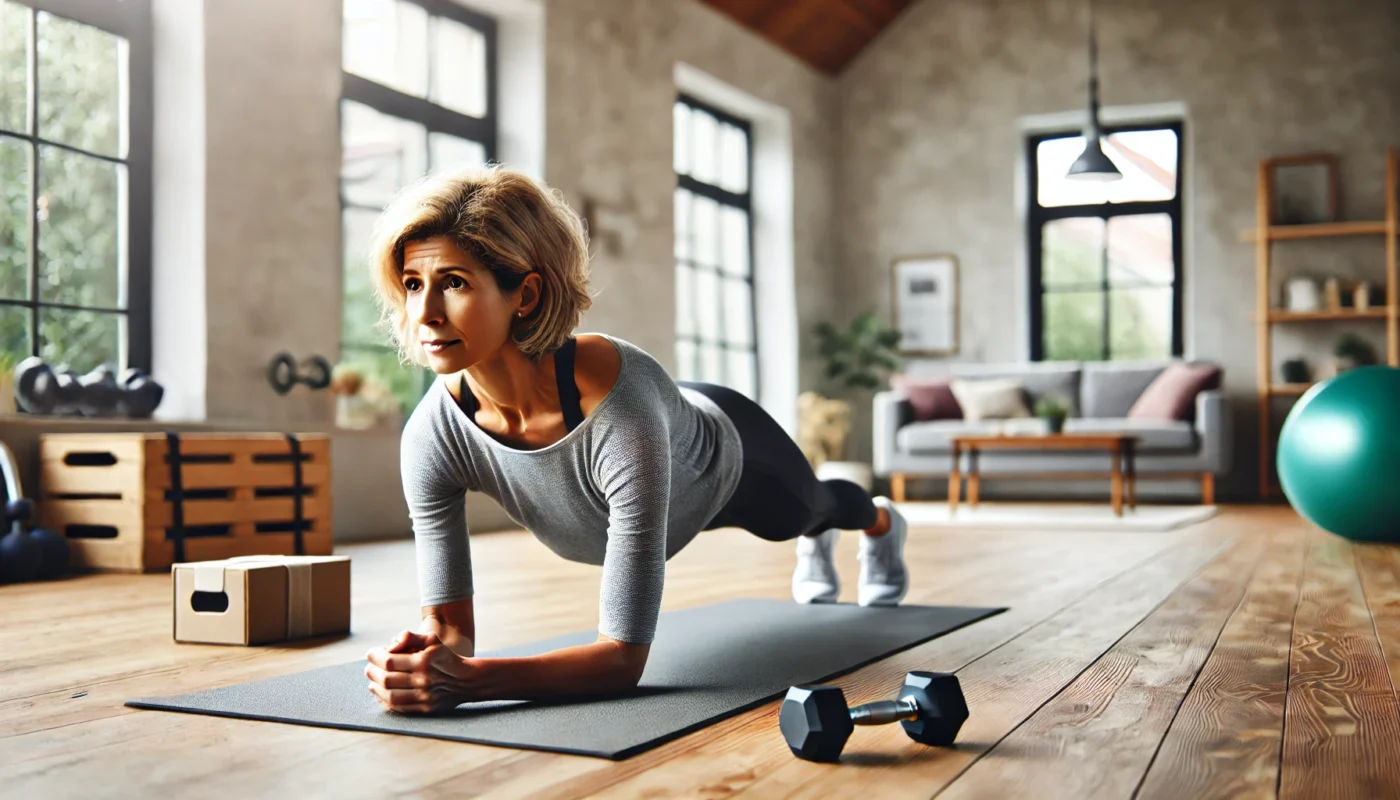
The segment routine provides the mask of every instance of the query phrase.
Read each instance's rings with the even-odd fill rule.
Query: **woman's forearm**
[[[465,660],[470,669],[467,690],[469,700],[491,700],[506,699],[537,700],[568,696],[614,693],[634,688],[640,678],[649,645],[630,645],[608,639],[590,644],[560,649],[536,656],[509,658],[469,658]]]

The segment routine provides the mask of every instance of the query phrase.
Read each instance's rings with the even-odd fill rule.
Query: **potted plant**
[[[1049,433],[1058,434],[1062,432],[1064,424],[1069,412],[1068,403],[1059,395],[1048,394],[1040,397],[1036,402],[1034,411],[1037,417],[1045,421]]]
[[[1364,338],[1354,332],[1347,332],[1338,338],[1333,349],[1335,372],[1340,373],[1359,366],[1376,364],[1376,353],[1371,344]]]
[[[857,316],[844,330],[824,321],[814,326],[819,344],[819,352],[825,363],[824,378],[834,391],[875,390],[885,386],[889,373],[899,368],[897,348],[900,337],[898,330],[883,324],[875,314],[868,312]],[[799,446],[822,477],[842,477],[870,488],[871,477],[868,465],[844,462],[852,412],[849,400],[824,397],[816,392],[807,392],[799,400]]]

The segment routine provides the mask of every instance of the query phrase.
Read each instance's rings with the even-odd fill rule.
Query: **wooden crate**
[[[171,535],[174,518],[169,444],[165,433],[51,434],[40,436],[39,524],[68,538],[74,569],[144,572],[166,570],[176,559],[176,544]],[[191,562],[260,554],[295,554],[295,475],[290,441],[281,433],[191,433],[179,435],[185,561]],[[298,434],[301,457],[303,555],[327,555],[332,552],[330,446],[324,434]]]

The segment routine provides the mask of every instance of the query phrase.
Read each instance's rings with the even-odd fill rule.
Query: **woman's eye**
[[[465,288],[466,284],[464,280],[457,276],[449,276],[447,283],[448,287],[455,290],[459,290]]]
[[[421,287],[421,281],[416,278],[409,278],[404,281],[404,286],[408,292],[417,292]]]

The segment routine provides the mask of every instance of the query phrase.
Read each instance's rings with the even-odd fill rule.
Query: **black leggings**
[[[744,454],[741,478],[731,499],[704,528],[739,527],[769,541],[784,541],[834,528],[845,530],[865,530],[877,524],[878,512],[869,494],[857,484],[842,479],[819,480],[798,446],[774,419],[749,398],[729,388],[709,383],[678,381],[678,385],[701,393],[717,404],[736,426],[742,442]]]

